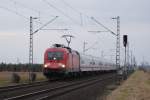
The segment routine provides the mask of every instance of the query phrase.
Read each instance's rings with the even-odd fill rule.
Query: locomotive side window
[[[63,58],[63,52],[48,52],[48,60],[62,60]]]

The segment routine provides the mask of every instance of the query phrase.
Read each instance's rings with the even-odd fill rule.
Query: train
[[[116,66],[113,64],[105,61],[105,62],[98,58],[90,55],[86,55],[78,52],[79,51],[73,50],[69,47],[65,46],[62,44],[53,44],[52,47],[51,47],[47,49],[46,50],[44,54],[43,74],[48,78],[58,77],[71,76],[75,76],[83,74],[91,73],[95,73],[108,72],[116,71]]]

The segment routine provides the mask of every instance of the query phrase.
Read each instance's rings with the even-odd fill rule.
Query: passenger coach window
[[[84,64],[84,62],[85,61],[81,60],[81,64]]]
[[[48,52],[48,60],[62,60],[63,58],[63,52]]]

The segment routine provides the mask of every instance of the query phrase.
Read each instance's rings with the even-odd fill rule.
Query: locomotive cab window
[[[48,60],[63,60],[63,52],[58,52],[54,51],[56,52],[48,52]]]

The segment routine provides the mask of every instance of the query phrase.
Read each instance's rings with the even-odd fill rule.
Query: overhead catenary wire
[[[82,13],[73,7],[68,3],[64,0],[60,0],[63,1],[65,5],[66,5],[73,10],[79,14],[80,14],[81,20],[81,26],[83,23],[83,19],[81,18],[83,18],[82,14],[83,15],[89,18],[89,16],[86,16],[88,15]],[[8,0],[12,2],[13,2],[13,3],[25,8],[26,8],[33,11],[38,12],[36,13],[40,14],[40,12],[36,10],[21,3],[15,0]],[[48,2],[47,0],[41,0],[43,1],[48,4],[48,5],[52,7],[56,10],[58,11],[65,16],[73,21],[73,19],[61,10],[56,7]],[[4,7],[0,7],[8,11],[20,16],[26,19],[28,19],[26,16],[18,12],[11,9]],[[42,24],[39,22],[38,22],[38,23]],[[36,20],[35,22],[37,22]]]
[[[117,36],[117,34],[112,31],[108,28],[98,21],[93,17],[91,17],[91,19],[102,27],[114,35]]]
[[[85,18],[83,17],[86,17],[89,21],[90,23],[90,19],[92,21],[90,16],[78,10],[72,6],[67,2],[65,0],[61,0],[59,1],[63,2],[66,6],[67,7],[71,8],[74,12],[78,13],[80,17],[81,26],[88,24],[87,23]],[[96,24],[95,23],[95,25],[96,25]]]
[[[90,19],[90,17],[86,14],[76,9],[67,2],[64,0],[59,0],[61,1],[68,7],[72,9],[74,11],[80,15],[83,15]]]
[[[10,1],[16,5],[20,6],[21,7],[34,12],[38,14],[38,21],[34,21],[37,23],[42,24],[41,19],[41,17],[42,11],[40,11],[34,8],[30,7],[27,5],[22,3],[15,0],[8,0]],[[54,17],[56,16],[52,15],[50,16]]]
[[[72,11],[77,13],[79,15],[80,19],[80,26],[82,27],[86,25],[87,24],[89,23],[85,21],[89,21],[88,20],[92,22],[91,18],[89,18],[91,17],[86,14],[82,12],[75,8],[67,2],[65,1],[67,0],[58,0],[61,2],[65,5],[65,7],[71,8],[69,9],[72,10]],[[86,18],[85,19],[85,17],[86,17]],[[96,25],[96,24],[95,23],[95,25]]]
[[[39,16],[38,20],[39,18],[39,22],[38,23],[42,24],[40,21],[40,16],[41,12],[37,10],[26,5],[22,3],[15,0],[8,0],[10,1],[16,5],[21,6],[19,7],[25,8],[31,11],[36,12]],[[16,8],[16,10],[17,10],[17,9]],[[37,22],[37,21],[36,20],[36,22]]]
[[[17,5],[16,2],[13,2],[14,6],[17,12],[18,7],[17,9]]]
[[[68,3],[64,0],[61,0],[66,6],[70,8],[74,11],[79,14],[81,23],[81,26],[83,26],[83,21],[82,12],[79,11],[73,7]]]
[[[64,0],[59,0],[61,1],[68,7],[70,8],[77,13],[80,14],[81,12],[76,9],[69,4],[69,3]]]
[[[73,7],[68,3],[65,0],[62,0],[65,4],[68,5],[68,7],[70,7],[73,10],[80,14],[82,13]],[[17,11],[13,11],[13,13],[14,13],[22,17],[26,18],[26,19],[30,19],[25,16],[17,12]],[[20,3],[16,2],[16,0],[10,0],[10,1],[13,1],[14,3],[20,4],[20,7],[22,4],[20,4]],[[49,5],[50,3],[47,0],[43,0],[43,1],[47,1]],[[52,4],[51,6],[55,7],[55,9],[57,9],[57,7],[53,6]],[[11,9],[9,9],[10,12],[12,12],[12,10]],[[89,18],[89,16],[87,16],[88,15],[82,14],[83,15],[87,16]],[[62,11],[62,13],[67,14]],[[58,10],[60,10],[59,12],[61,11],[59,8]],[[27,7],[24,5],[24,7]],[[37,22],[36,20],[35,22]],[[27,9],[28,9],[28,8]],[[29,8],[30,9],[30,8]],[[32,8],[31,9],[32,9]],[[8,9],[7,9],[8,10]]]
[[[15,0],[8,0],[10,1],[16,5],[20,6],[21,7],[29,10],[34,12],[38,14],[39,18],[38,18],[40,21],[40,16],[42,12],[34,8],[30,7],[27,5],[22,3]],[[53,17],[54,17],[54,16],[53,15]]]
[[[67,2],[65,0],[61,0],[59,1],[63,2],[66,6],[67,7],[71,8],[74,12],[78,13],[80,17],[81,26],[84,26],[82,25],[86,23],[83,23],[84,19],[83,15],[90,19],[90,17],[80,11],[76,9]]]
[[[69,19],[73,22],[77,24],[80,24],[72,18],[67,14],[52,4],[48,1],[46,0],[41,0],[48,5],[50,7],[54,9]]]
[[[31,10],[37,13],[41,12],[37,10],[26,5],[22,3],[15,0],[8,0],[19,6],[25,8],[29,10]]]
[[[68,7],[73,11],[77,13],[78,13],[78,14],[80,18],[80,23],[79,23],[81,26],[86,25],[86,19],[83,17],[87,17],[89,21],[90,19],[92,23],[91,16],[90,18],[87,14],[83,13],[70,5],[69,3],[64,0],[60,0],[64,5],[65,3],[65,7]],[[72,18],[69,16],[68,15],[66,16],[66,13],[65,13],[61,10],[59,9],[55,6],[51,4],[49,4],[51,3],[47,1],[49,0],[42,0],[46,3],[51,5],[48,6],[54,7],[53,8],[65,16],[67,17],[70,17],[68,18],[72,20],[74,18]],[[72,21],[76,22],[74,20]],[[96,24],[95,23],[95,25],[96,25]],[[64,15],[64,14],[65,14],[65,15]]]
[[[93,47],[98,44],[98,41],[95,42],[88,48],[84,50],[86,51],[90,49],[95,49]]]
[[[29,18],[20,13],[18,13],[18,12],[8,8],[0,5],[0,8],[7,11],[15,14],[23,18],[28,20]]]
[[[81,23],[82,26],[83,22],[82,16],[84,16],[88,18],[88,20],[94,21],[93,20],[93,19],[86,14],[83,13],[73,7],[68,3],[64,0],[58,0],[62,2],[67,6],[65,7],[68,7],[72,10],[80,15]],[[108,33],[108,30],[110,32],[114,35],[117,35],[115,33],[101,23],[99,22],[101,26],[102,27],[106,29]],[[95,23],[95,25],[96,25],[96,24]]]
[[[92,17],[78,10],[73,7],[67,2],[64,0],[59,0],[61,1],[68,7],[70,8],[77,13],[80,14],[81,22],[81,26],[83,23],[83,16],[82,18],[83,15],[89,19],[90,20],[92,21],[95,20],[94,17]],[[99,22],[98,22],[102,27],[111,32],[112,32],[113,35],[115,35],[114,32],[113,32],[101,23]],[[93,20],[91,20],[91,19],[92,19]]]
[[[59,17],[57,16],[54,17],[54,18],[43,25],[38,29],[33,32],[33,34],[37,33],[37,32],[46,26],[50,23],[51,23],[57,18]]]
[[[8,8],[0,5],[0,8],[14,14],[23,18],[27,20],[28,22],[29,18],[22,14],[18,12]],[[41,24],[41,22],[35,21],[37,23]]]
[[[77,24],[81,24],[79,23],[66,13],[59,8],[58,9],[55,5],[54,7],[54,4],[51,3],[47,0],[41,0],[48,5],[50,7],[51,7],[61,14],[66,17],[73,22]],[[64,29],[66,28],[62,29],[55,29],[58,31],[59,30],[63,31],[61,30],[65,30],[66,32],[68,29],[67,27],[67,30]],[[48,28],[48,30],[49,30],[49,29]],[[50,28],[50,30],[51,30],[51,29]],[[70,29],[69,28],[69,30],[70,30]]]

